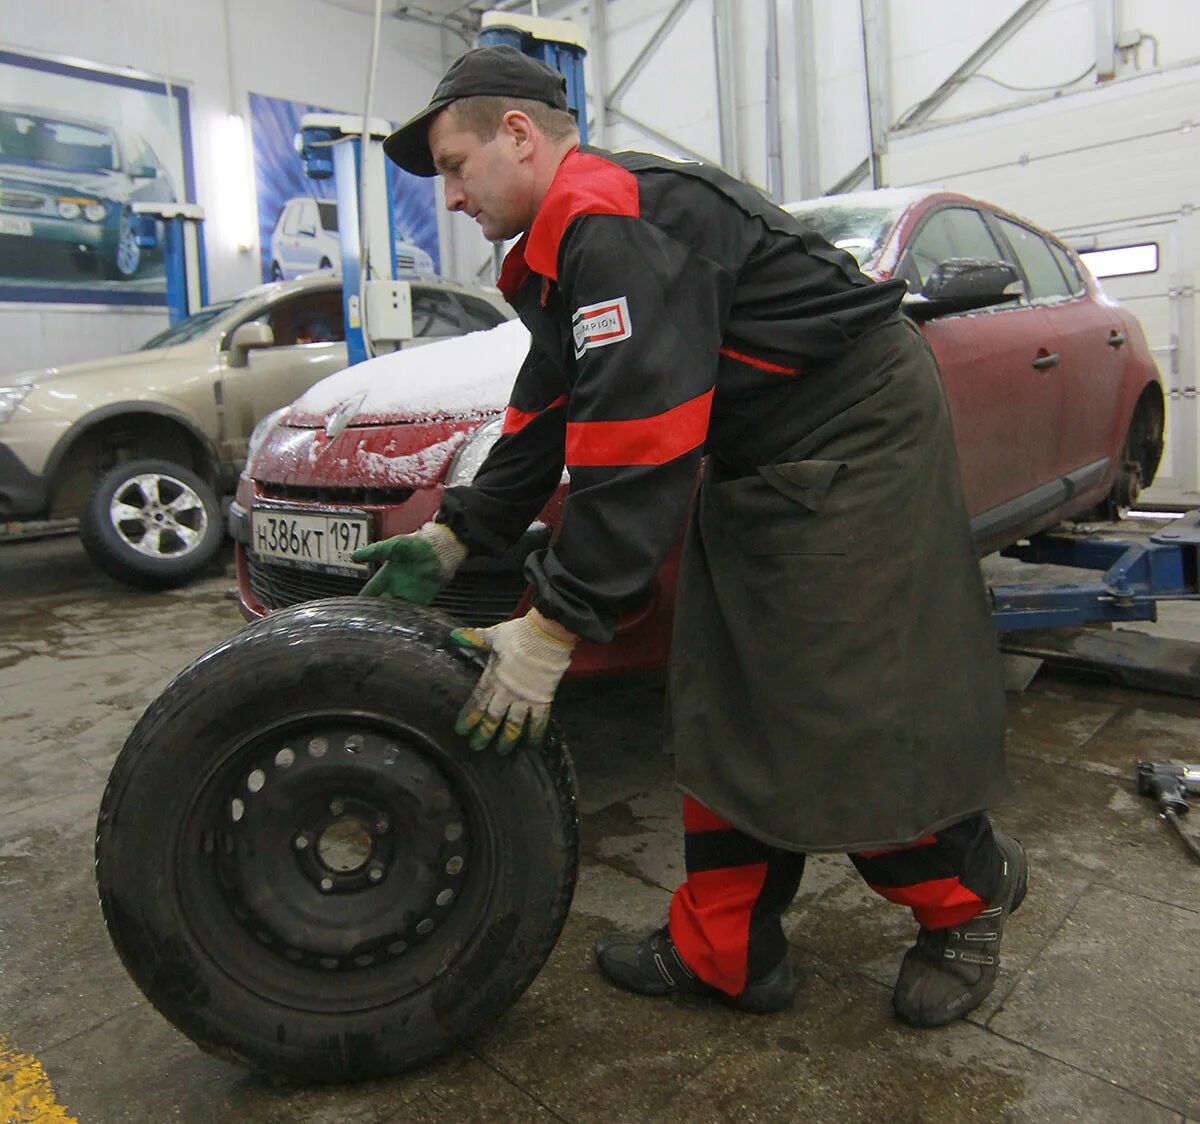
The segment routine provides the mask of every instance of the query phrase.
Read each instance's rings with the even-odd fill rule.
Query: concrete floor
[[[1200,759],[1200,703],[1042,674],[1023,695],[1009,695],[1011,763],[1022,797],[994,819],[1024,841],[1031,859],[1030,896],[1005,933],[1003,975],[992,997],[966,1020],[935,1032],[906,1029],[890,1015],[890,984],[915,928],[907,912],[871,895],[841,856],[814,860],[786,926],[802,987],[794,1011],[771,1017],[745,1016],[716,1005],[635,998],[615,991],[596,976],[590,946],[600,931],[660,923],[683,864],[669,762],[656,743],[661,696],[652,683],[576,694],[559,709],[578,767],[584,815],[584,861],[571,918],[549,963],[516,1007],[469,1046],[409,1076],[355,1087],[309,1088],[277,1085],[204,1055],[159,1017],[130,983],[109,944],[96,903],[91,864],[95,816],[106,773],[136,718],[178,669],[241,624],[226,575],[151,596],[122,588],[91,569],[74,538],[0,546],[0,1124],[38,1120],[314,1122],[473,1121],[1135,1121],[1151,1124],[1200,1120],[1200,972],[1200,868],[1134,791],[1132,769],[1138,758]],[[1200,606],[1172,611],[1171,630],[1200,640]]]

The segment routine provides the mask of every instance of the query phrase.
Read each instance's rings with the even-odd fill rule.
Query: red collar
[[[511,300],[532,271],[552,280],[558,280],[557,259],[561,240],[574,218],[587,214],[617,215],[635,218],[640,217],[640,203],[636,178],[625,169],[600,156],[574,148],[564,157],[528,231],[507,254],[497,284],[506,298]]]

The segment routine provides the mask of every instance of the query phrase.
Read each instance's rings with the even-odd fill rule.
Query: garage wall
[[[205,227],[210,296],[215,300],[259,283],[258,247],[239,252],[228,220],[232,209],[222,205],[223,175],[229,166],[227,122],[231,107],[248,118],[247,91],[353,110],[362,108],[372,20],[316,0],[230,0],[228,38],[222,0],[108,0],[87,4],[74,0],[0,0],[0,39],[8,47],[67,56],[171,77],[190,84],[197,196],[208,216]],[[118,353],[133,348],[166,325],[166,313],[74,306],[48,307],[0,304],[0,374]],[[385,24],[373,113],[400,120],[421,106],[442,70],[442,32],[389,20]]]

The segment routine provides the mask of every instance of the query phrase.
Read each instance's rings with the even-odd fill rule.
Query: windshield
[[[0,157],[32,163],[44,164],[79,172],[112,171],[120,166],[115,135],[107,129],[6,110],[0,110]]]
[[[893,227],[902,209],[877,205],[839,203],[832,200],[818,200],[789,206],[788,211],[804,226],[815,231],[835,246],[851,253],[860,265],[872,257]]]
[[[321,225],[325,231],[334,232],[338,232],[338,219],[337,206],[336,202],[328,202],[318,201],[318,205]]]
[[[228,301],[207,306],[191,316],[180,321],[154,336],[141,346],[140,350],[160,349],[173,346],[193,340],[207,330],[213,323],[234,306],[235,301]]]

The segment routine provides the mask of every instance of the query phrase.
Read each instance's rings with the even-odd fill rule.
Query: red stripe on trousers
[[[689,873],[687,881],[680,884],[672,898],[669,915],[670,935],[685,963],[701,980],[730,995],[740,994],[746,986],[750,918],[767,874],[767,863]]]
[[[720,817],[690,796],[684,795],[682,799],[682,814],[684,830],[689,834],[731,829],[732,823]]]
[[[931,880],[906,886],[884,886],[868,883],[871,889],[890,901],[910,907],[919,924],[928,929],[942,929],[961,924],[979,914],[988,905],[983,899],[962,884],[957,876]]]
[[[706,438],[713,393],[712,389],[672,409],[648,418],[624,421],[590,422],[569,422],[566,428],[566,462],[569,468],[664,464],[700,446]]]
[[[769,361],[753,357],[724,346],[719,348],[719,354],[759,369],[779,374],[794,375],[799,373],[798,369],[773,363]]]
[[[567,400],[566,396],[562,395],[540,410],[528,411],[521,411],[511,406],[507,407],[501,433],[506,435],[518,432],[540,415],[550,410],[566,404]]]

